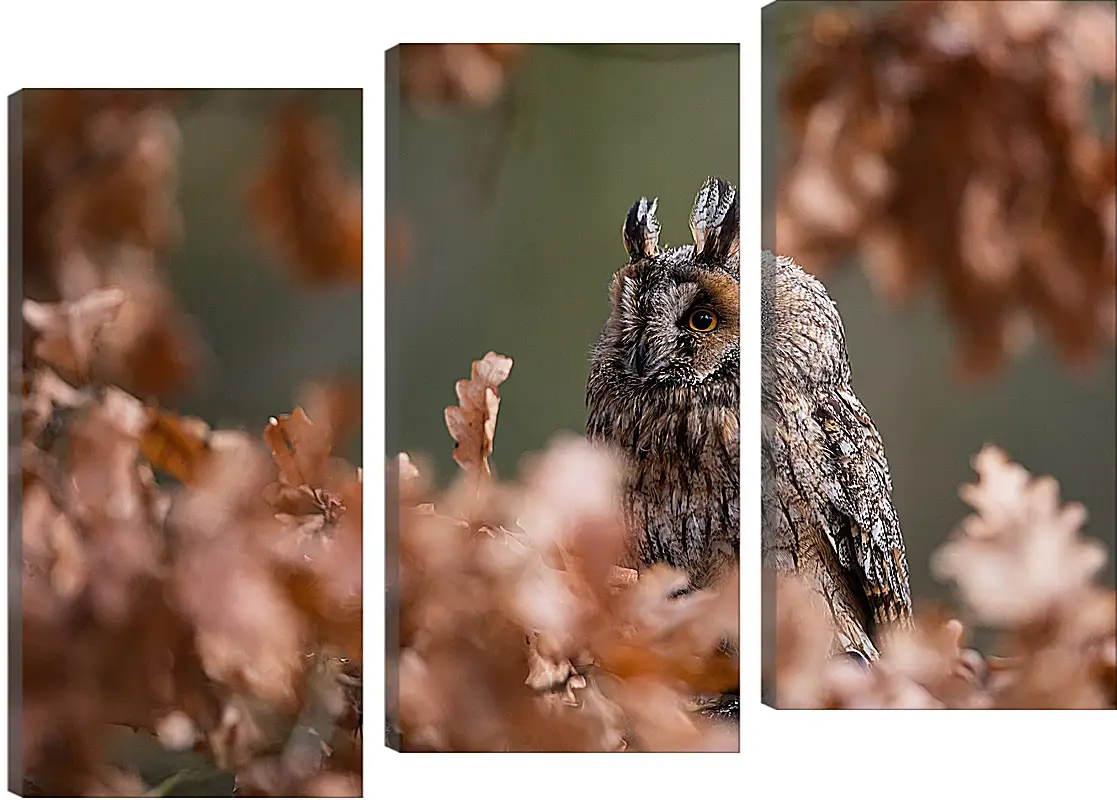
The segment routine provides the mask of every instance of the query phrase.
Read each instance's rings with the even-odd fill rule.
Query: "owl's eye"
[[[699,307],[692,311],[688,317],[687,324],[691,330],[704,333],[711,332],[717,328],[719,321],[717,315],[713,310],[703,307]]]

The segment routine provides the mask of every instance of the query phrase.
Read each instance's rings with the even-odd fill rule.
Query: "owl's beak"
[[[662,367],[664,362],[660,359],[651,357],[650,352],[645,339],[641,339],[630,351],[629,364],[630,368],[635,375],[641,378],[653,377]]]
[[[631,351],[630,366],[637,375],[643,377],[647,366],[647,359],[648,353],[646,343],[642,338]]]

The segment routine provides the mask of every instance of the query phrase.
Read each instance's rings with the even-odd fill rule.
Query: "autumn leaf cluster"
[[[543,452],[526,461],[517,484],[500,484],[493,479],[487,461],[493,447],[501,384],[510,376],[512,360],[492,353],[474,364],[470,378],[457,383],[458,405],[446,409],[446,422],[455,441],[454,458],[462,468],[459,480],[448,490],[433,497],[421,470],[406,453],[399,456],[390,473],[398,476],[389,499],[398,509],[398,574],[389,578],[389,609],[398,616],[398,649],[389,653],[389,721],[396,744],[405,750],[470,751],[736,751],[737,728],[695,713],[706,697],[737,689],[737,658],[723,644],[737,637],[738,597],[735,575],[721,588],[670,600],[671,592],[685,583],[685,576],[665,569],[651,570],[637,580],[635,572],[616,566],[624,545],[618,500],[619,470],[611,458],[577,437],[558,438]]]
[[[509,75],[520,66],[528,46],[515,44],[403,44],[399,48],[401,91],[402,99],[411,107],[429,111],[450,107],[488,107],[502,94]]]
[[[205,421],[179,414],[160,404],[196,381],[200,352],[193,322],[180,310],[158,265],[182,232],[175,200],[179,142],[176,92],[44,90],[24,92],[23,191],[23,352],[10,377],[9,395],[20,440],[10,460],[20,499],[21,758],[25,793],[51,796],[138,795],[148,790],[136,773],[109,764],[113,731],[122,725],[151,733],[166,750],[200,752],[215,769],[235,774],[238,795],[360,794],[362,475],[335,453],[360,416],[355,388],[338,382],[310,387],[300,407],[259,424],[257,431],[212,429]],[[282,207],[268,206],[256,214],[282,216]]]
[[[960,368],[968,375],[990,374],[1029,341],[1033,327],[1043,328],[1066,363],[1084,368],[1113,347],[1117,301],[1114,110],[1117,23],[1112,3],[1047,2],[999,3],[952,0],[948,2],[905,2],[865,14],[844,8],[814,15],[782,89],[783,148],[776,225],[777,248],[816,273],[856,255],[878,295],[902,305],[931,281],[957,332]]]
[[[820,600],[794,579],[778,583],[775,596],[774,645],[766,660],[766,678],[774,687],[778,706],[796,708],[1117,709],[1117,594],[1098,580],[1107,557],[1103,546],[1080,535],[1086,512],[1079,504],[1060,504],[1058,485],[1051,477],[1035,478],[995,447],[987,447],[973,459],[979,482],[962,487],[961,496],[975,510],[936,553],[931,567],[939,579],[954,583],[961,606],[954,614],[942,609],[917,608],[916,628],[886,635],[880,661],[867,670],[847,661],[828,657],[832,633]],[[998,632],[996,655],[985,656],[966,646],[963,619]]]

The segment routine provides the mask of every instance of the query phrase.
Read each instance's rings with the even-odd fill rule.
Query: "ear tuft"
[[[647,198],[643,197],[629,209],[622,231],[624,245],[632,262],[656,254],[660,227],[655,215],[658,198],[653,199],[649,202]]]
[[[738,252],[740,231],[739,216],[739,200],[737,191],[731,184],[719,178],[708,177],[697,196],[691,216],[690,225],[695,244],[696,259],[704,261],[724,261]]]

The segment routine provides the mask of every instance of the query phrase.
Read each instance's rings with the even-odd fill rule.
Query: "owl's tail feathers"
[[[835,635],[831,651],[832,656],[847,652],[854,651],[858,653],[870,662],[875,661],[879,656],[879,652],[874,642],[860,621],[851,614],[840,614],[835,616]]]
[[[905,561],[901,550],[890,547],[890,552],[875,562],[862,574],[862,584],[871,614],[873,627],[877,629],[909,628],[912,624],[912,611],[910,595],[910,586]]]
[[[912,626],[912,614],[910,606],[900,603],[891,591],[886,588],[874,587],[868,591],[874,622],[878,628],[908,628]]]

